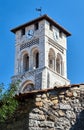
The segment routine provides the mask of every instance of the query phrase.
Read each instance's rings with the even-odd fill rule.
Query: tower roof
[[[44,19],[48,21],[53,25],[59,29],[61,31],[67,36],[70,36],[72,34],[69,32],[64,28],[60,25],[47,15],[45,15],[47,14],[43,15],[33,20],[19,26],[12,29],[11,31],[14,33],[17,33],[15,32],[23,28],[35,23],[40,21]]]

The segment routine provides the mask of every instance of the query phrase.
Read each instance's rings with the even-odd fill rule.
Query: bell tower
[[[28,22],[15,28],[11,30],[14,34],[15,33],[16,40],[15,41],[15,51],[16,49],[15,56],[15,73],[13,77],[12,76],[12,81],[20,80],[21,81],[20,85],[18,89],[19,90],[17,91],[21,93],[29,91],[36,90],[51,88],[58,86],[66,85],[70,84],[70,82],[67,78],[67,53],[66,55],[67,47],[67,37],[71,35],[71,34],[47,15],[43,15],[38,18]]]

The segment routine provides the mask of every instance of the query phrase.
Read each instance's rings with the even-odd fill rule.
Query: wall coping
[[[80,84],[71,84],[67,86],[56,86],[53,88],[44,89],[40,90],[36,90],[28,91],[24,93],[20,93],[15,95],[16,100],[17,99],[21,99],[24,98],[24,99],[34,96],[38,94],[46,93],[54,90],[58,91],[59,90],[66,90],[72,88],[78,87],[79,89],[81,86],[82,85],[84,88],[84,83],[80,83]]]

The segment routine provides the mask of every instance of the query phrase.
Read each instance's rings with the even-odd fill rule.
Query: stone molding
[[[39,44],[39,38],[35,39],[34,39],[29,42],[27,42],[25,43],[20,45],[20,51],[26,48],[36,44]]]

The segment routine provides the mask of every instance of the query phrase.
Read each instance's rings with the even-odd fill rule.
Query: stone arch
[[[56,69],[57,73],[61,74],[62,76],[63,74],[63,59],[60,53],[57,53],[56,62]]]
[[[23,73],[24,72],[23,65],[23,56],[27,54],[29,58],[29,54],[27,50],[24,51],[20,52],[18,55],[18,65],[19,71],[17,72]],[[29,70],[29,67],[28,68]]]
[[[29,61],[30,59],[29,54],[27,50],[23,51],[22,51],[20,56],[20,60],[21,72],[25,72],[29,70]]]
[[[20,57],[22,61],[23,55],[24,55],[28,53],[29,54],[27,50],[25,50],[21,52]]]
[[[54,71],[55,69],[55,51],[51,48],[49,49],[48,60],[48,64],[49,68],[53,69]]]
[[[39,68],[39,51],[38,47],[33,47],[35,48],[32,48],[31,52],[32,54],[33,59],[32,57],[33,60],[33,68]]]
[[[26,93],[26,92],[34,90],[35,85],[34,85],[33,81],[29,80],[28,80],[24,82],[21,87],[21,93]]]
[[[22,58],[22,63],[23,65],[22,64],[23,68],[23,72],[25,72],[29,70],[29,56],[28,52],[24,52],[26,53],[23,53]]]

